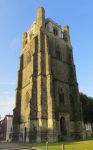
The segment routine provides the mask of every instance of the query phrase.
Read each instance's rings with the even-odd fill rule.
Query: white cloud
[[[11,48],[14,49],[18,43],[18,41],[15,37],[11,42]]]
[[[15,97],[14,96],[10,97],[9,96],[5,96],[5,97],[0,99],[0,114],[2,118],[1,118],[2,120],[5,116],[6,115],[10,113],[12,115],[13,114],[12,110],[14,109],[15,101]]]
[[[8,92],[2,92],[0,93],[9,94],[14,94],[16,93]]]
[[[3,97],[5,98],[0,99],[0,108],[6,105],[8,106],[6,107],[8,107],[14,104],[15,98],[15,96],[10,96],[12,97],[8,96]]]
[[[8,81],[1,81],[0,84],[4,84],[15,85],[17,81],[15,80],[10,80]]]
[[[2,118],[1,118],[2,120],[5,116],[6,115],[10,113],[10,114],[14,114],[13,113],[12,109],[13,111],[15,104],[15,92],[8,91],[6,90],[7,91],[3,90],[5,91],[0,91],[0,114]],[[16,80],[1,80],[0,83],[1,84],[6,86],[7,84],[14,85],[16,84]]]
[[[3,99],[5,97],[1,96],[0,95],[0,99]]]
[[[14,85],[15,83],[4,82],[2,83],[0,84],[10,84]]]

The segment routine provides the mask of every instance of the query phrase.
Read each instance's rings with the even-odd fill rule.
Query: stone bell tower
[[[78,85],[76,78],[75,66],[73,60],[72,47],[70,41],[69,28],[66,24],[61,30],[61,26],[56,23],[49,18],[45,19],[45,12],[44,8],[40,7],[37,10],[37,20],[35,20],[28,31],[23,33],[22,38],[22,46],[21,55],[19,59],[19,68],[17,80],[17,84],[15,100],[15,107],[13,111],[13,129],[12,140],[15,141],[38,142],[48,141],[51,142],[56,142],[63,139],[67,140],[72,139],[84,139],[82,108],[79,98]],[[63,38],[61,37],[63,33]]]

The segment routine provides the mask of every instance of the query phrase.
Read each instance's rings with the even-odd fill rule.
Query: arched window
[[[71,55],[69,53],[69,58],[71,61]]]
[[[46,23],[45,26],[46,29],[48,29],[48,23]]]
[[[26,95],[25,107],[27,108],[28,107],[28,103],[30,99],[29,92],[27,90]]]
[[[27,57],[27,65],[31,60],[31,56],[30,52],[28,52]]]
[[[60,49],[58,48],[56,48],[56,58],[60,60]]]
[[[59,93],[59,104],[64,104],[64,93],[62,92],[62,88]]]
[[[62,135],[66,135],[67,134],[66,131],[66,125],[65,118],[62,116],[60,119],[60,130]]]
[[[57,29],[55,28],[53,28],[53,31],[54,35],[57,35]]]

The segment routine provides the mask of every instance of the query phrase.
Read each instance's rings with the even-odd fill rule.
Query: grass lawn
[[[54,143],[48,143],[48,150],[62,150],[62,144],[64,144],[65,150],[86,150],[87,147],[87,150],[93,150],[93,137],[89,138],[85,139],[87,140],[79,141],[75,141],[65,142],[65,141]],[[36,147],[42,150],[46,150],[46,143],[33,143],[29,144],[21,144],[22,146],[35,147]]]

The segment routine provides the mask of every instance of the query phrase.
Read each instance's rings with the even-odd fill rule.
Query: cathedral
[[[73,59],[73,54],[72,47],[70,42],[69,27],[66,25],[62,27],[53,21],[49,18],[45,19],[45,12],[44,8],[40,7],[37,10],[37,20],[35,20],[28,31],[22,34],[22,46],[21,55],[19,59],[19,67],[17,79],[17,85],[15,99],[15,107],[13,110],[13,126],[12,141],[38,142],[42,142],[46,141],[51,142],[55,142],[65,140],[84,139],[85,137],[83,124],[82,105],[79,98],[78,83],[77,83],[75,67]]]

